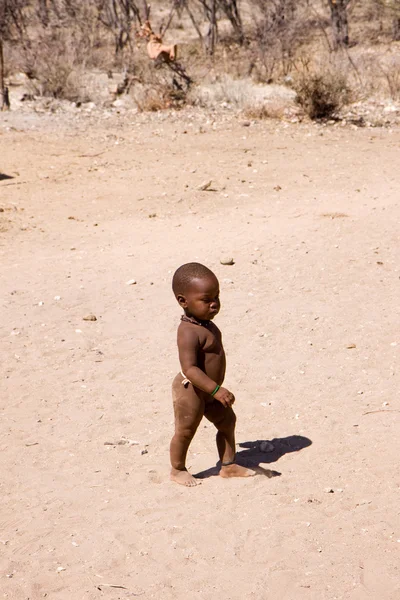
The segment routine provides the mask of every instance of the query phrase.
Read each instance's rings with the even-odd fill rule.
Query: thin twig
[[[345,47],[345,52],[347,56],[348,60],[350,64],[353,68],[359,81],[360,85],[362,85],[362,80],[358,69],[356,65],[350,55],[347,47]]]
[[[85,157],[92,158],[97,157],[105,153],[107,151],[103,151],[95,154],[83,154],[77,156],[80,158],[87,158]]]
[[[3,187],[16,185],[20,185],[30,183],[29,181],[20,181],[22,182],[18,182],[6,183],[4,184],[0,183],[0,186]]]
[[[400,412],[400,410],[396,409],[380,409],[376,410],[370,411],[363,413],[363,416],[370,414],[378,413],[395,412]]]

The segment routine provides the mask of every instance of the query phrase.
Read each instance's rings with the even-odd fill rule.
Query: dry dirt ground
[[[59,117],[55,115],[2,114],[0,124],[1,417],[0,598],[11,600],[124,600],[128,598],[227,600],[396,600],[400,599],[400,545],[399,260],[400,183],[399,176],[400,130],[341,129],[270,123],[247,123],[226,114],[181,113],[176,115]],[[238,458],[250,465],[274,469],[280,476],[227,481],[215,476],[216,452],[212,427],[202,423],[190,451],[190,471],[204,474],[200,486],[187,490],[168,481],[168,447],[173,428],[170,384],[179,367],[174,339],[180,312],[169,287],[175,267],[194,259],[214,268],[222,285],[222,310],[216,321],[223,331],[228,360],[226,384],[236,393]],[[273,453],[259,452],[261,440],[274,441]],[[221,266],[220,257],[233,256],[234,266]],[[123,436],[140,444],[117,445]],[[211,179],[210,192],[198,188]],[[82,320],[92,312],[98,321]]]

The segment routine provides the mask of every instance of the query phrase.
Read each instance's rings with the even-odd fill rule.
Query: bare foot
[[[194,477],[186,470],[180,470],[172,468],[170,477],[172,481],[184,486],[189,487],[193,487],[198,485],[198,483]]]
[[[227,478],[236,477],[251,477],[257,474],[253,471],[237,464],[231,464],[227,465],[221,467],[220,473],[219,473],[221,477]]]

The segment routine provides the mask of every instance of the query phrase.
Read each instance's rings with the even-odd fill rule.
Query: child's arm
[[[218,384],[209,377],[197,365],[197,356],[200,345],[197,333],[191,328],[178,328],[178,344],[179,358],[182,370],[184,374],[194,386],[211,395]],[[222,403],[226,407],[232,405],[235,399],[233,394],[226,389],[221,387],[213,397]]]

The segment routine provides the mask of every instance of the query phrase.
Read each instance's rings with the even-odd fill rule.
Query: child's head
[[[199,263],[187,263],[178,268],[173,276],[172,285],[173,291],[178,302],[184,310],[186,315],[194,317],[200,320],[212,320],[220,310],[219,291],[219,283],[217,278],[211,270]]]

